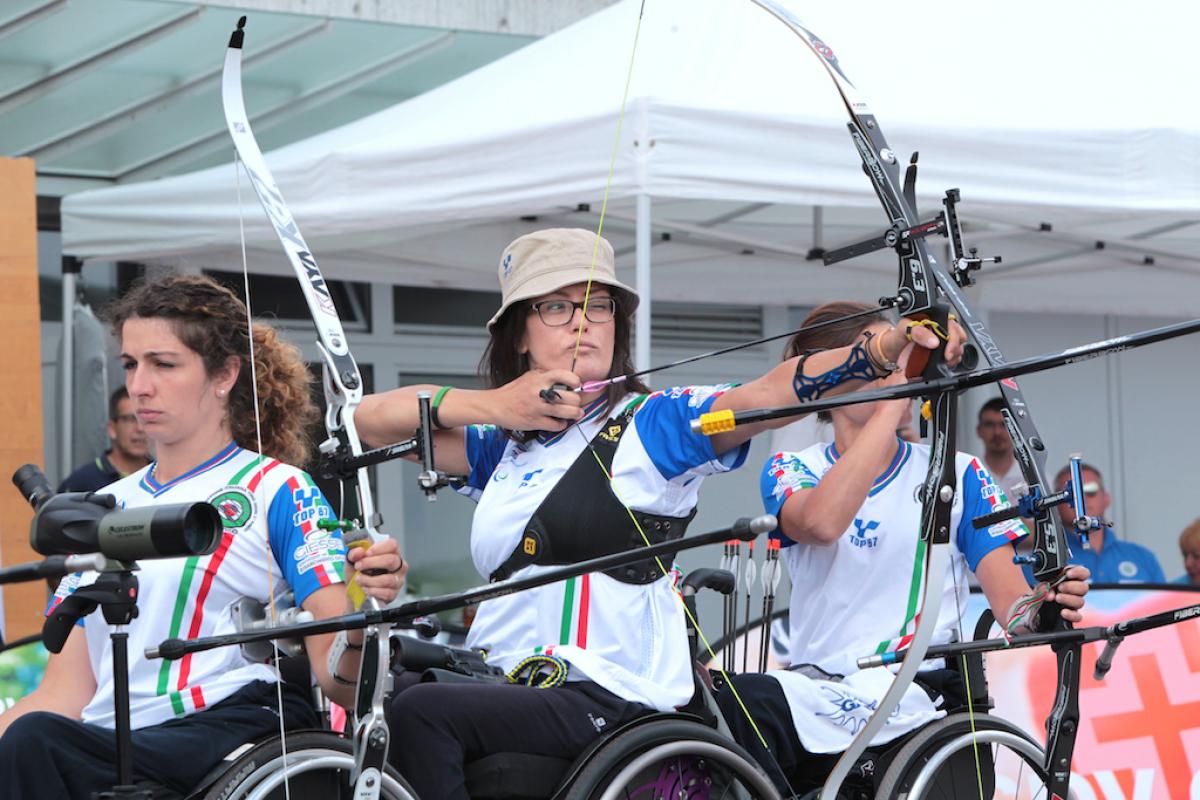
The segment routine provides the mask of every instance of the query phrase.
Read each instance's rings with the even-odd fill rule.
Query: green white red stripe
[[[543,648],[537,648],[535,652],[551,655],[556,646],[571,645],[586,649],[588,638],[590,603],[590,575],[586,574],[577,578],[572,578],[563,583],[563,602],[560,623],[559,643]]]
[[[218,548],[208,559],[204,567],[199,589],[193,599],[189,596],[201,557],[189,557],[185,564],[173,611],[169,638],[179,638],[185,613],[189,605],[193,608],[186,638],[193,639],[199,636],[202,628],[204,604],[217,574],[235,538],[232,529],[224,532]],[[188,687],[192,654],[187,654],[178,662],[178,671],[174,690],[169,689],[171,682],[170,674],[173,662],[164,660],[160,668],[157,694],[169,695],[174,712],[178,717],[188,713],[184,699],[190,699],[192,710],[200,710],[206,706],[200,686]],[[263,465],[245,486],[252,495],[256,491],[264,475],[280,464],[279,460],[257,457],[235,474],[229,485],[239,485],[254,468]],[[264,508],[259,513],[266,513]]]
[[[906,648],[912,641],[920,621],[919,604],[921,598],[922,578],[924,573],[926,560],[927,544],[923,539],[918,539],[914,564],[906,607],[904,622],[897,637],[880,643],[875,653],[878,655]],[[935,589],[940,591],[940,586]]]

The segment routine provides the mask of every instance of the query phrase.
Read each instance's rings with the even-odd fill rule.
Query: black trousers
[[[497,683],[415,683],[409,672],[401,677],[387,717],[391,730],[390,760],[421,798],[468,800],[464,779],[464,764],[494,753],[517,752],[572,759],[605,732],[650,711],[646,706],[624,700],[591,682],[571,682],[557,688],[544,689]]]
[[[783,796],[787,797],[820,787],[833,768],[840,754],[812,754],[804,749],[799,739],[787,699],[779,682],[767,674],[749,673],[729,676],[757,729],[757,734],[728,685],[717,694],[717,702],[737,742],[752,755],[772,780]]]
[[[116,745],[113,730],[47,712],[31,712],[15,720],[0,740],[0,794],[6,800],[90,800],[94,792],[110,790],[117,780]],[[255,681],[209,709],[132,732],[134,780],[150,780],[186,796],[221,759],[238,746],[278,731],[279,721],[275,683]],[[315,727],[320,723],[305,690],[287,684],[283,685],[284,717],[288,728]]]

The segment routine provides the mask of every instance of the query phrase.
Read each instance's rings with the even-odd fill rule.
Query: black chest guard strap
[[[676,540],[683,536],[696,511],[682,517],[649,514],[627,509],[616,497],[609,478],[617,447],[642,400],[629,403],[624,411],[610,418],[548,494],[532,517],[512,554],[489,576],[492,581],[504,580],[520,569],[532,564],[548,566],[569,564],[645,545],[638,524],[651,545]],[[608,575],[624,583],[648,584],[662,576],[655,559],[604,571]],[[673,555],[662,560],[669,569]]]

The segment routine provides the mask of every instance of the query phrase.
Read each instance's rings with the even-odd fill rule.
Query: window
[[[715,349],[763,337],[763,315],[761,306],[660,302],[652,304],[652,341],[654,347],[678,347],[690,349],[708,348]]]
[[[311,326],[312,317],[302,290],[294,275],[285,276],[250,274],[249,281],[252,310],[256,316],[277,319],[281,327]],[[370,303],[370,285],[366,283],[330,280],[326,284],[344,328],[348,332],[364,332],[371,330]],[[233,290],[240,298],[244,298],[245,285],[242,273],[225,271],[205,270],[204,273]]]
[[[472,333],[482,333],[487,322],[499,307],[501,302],[501,294],[494,292],[422,288],[396,285],[393,289],[394,313],[394,322],[398,329],[414,326],[454,329],[468,329]]]

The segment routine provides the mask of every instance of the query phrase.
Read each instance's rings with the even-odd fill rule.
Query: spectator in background
[[[139,426],[132,402],[125,387],[121,387],[111,395],[109,403],[109,420],[107,424],[107,432],[111,445],[111,449],[73,471],[58,487],[58,492],[77,491],[96,491],[146,466],[150,460],[148,441]]]
[[[1014,455],[1012,442],[1004,422],[1002,411],[1006,406],[1002,397],[996,397],[986,402],[979,411],[976,433],[984,447],[983,460],[994,481],[1004,492],[1007,499],[1015,503],[1016,499],[1013,490],[1016,485],[1025,482]]]
[[[1075,513],[1071,505],[1063,503],[1057,506],[1070,544],[1071,555],[1070,563],[1081,564],[1090,569],[1092,581],[1098,583],[1166,583],[1164,572],[1153,552],[1146,547],[1119,539],[1111,529],[1103,527],[1089,535],[1089,548],[1084,549],[1081,538],[1074,530]],[[1085,512],[1104,521],[1112,499],[1103,485],[1103,478],[1096,468],[1085,464],[1081,466]],[[1069,465],[1058,472],[1055,479],[1056,490],[1062,492],[1070,478]]]
[[[1179,538],[1179,542],[1185,573],[1171,583],[1200,586],[1200,517],[1184,529]]]

